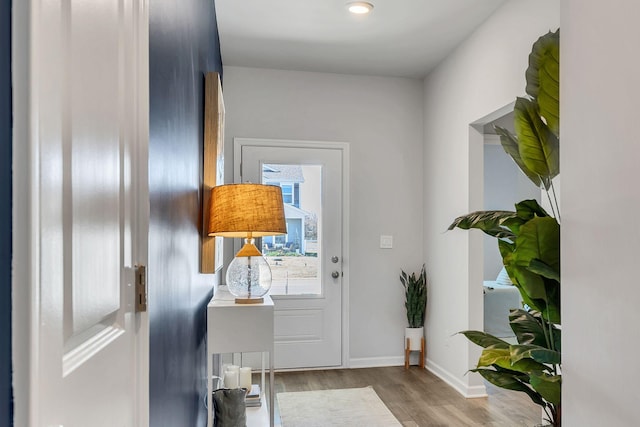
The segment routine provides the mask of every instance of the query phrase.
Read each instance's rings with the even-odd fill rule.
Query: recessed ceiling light
[[[348,10],[352,13],[357,14],[366,14],[370,12],[374,8],[373,4],[366,2],[351,2],[347,3]]]

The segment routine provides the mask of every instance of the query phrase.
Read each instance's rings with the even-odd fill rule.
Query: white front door
[[[148,118],[147,83],[148,20],[145,0],[35,1],[31,3],[30,52],[31,60],[27,87],[30,95],[30,141],[14,141],[30,145],[32,159],[28,191],[32,202],[29,232],[32,236],[30,264],[33,296],[31,342],[30,426],[98,427],[126,427],[143,426],[146,418],[144,397],[148,385],[138,381],[137,361],[140,356],[137,339],[146,333],[145,320],[134,310],[134,265],[146,260],[145,203]]]
[[[275,304],[275,368],[300,368],[342,366],[343,362],[343,296],[345,279],[343,275],[345,269],[343,231],[343,208],[346,192],[343,170],[347,160],[346,145],[281,141],[236,139],[236,153],[240,154],[242,166],[239,182],[258,182],[280,186],[283,191],[287,229],[287,235],[262,238],[262,252],[271,266],[273,278],[270,294]]]

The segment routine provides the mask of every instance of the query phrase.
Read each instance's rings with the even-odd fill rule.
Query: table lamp
[[[281,188],[278,186],[247,183],[243,184],[230,184],[213,187],[211,191],[208,236],[236,237],[245,238],[245,243],[228,267],[226,275],[226,282],[230,293],[236,297],[235,302],[241,304],[263,303],[263,296],[270,290],[272,277],[270,267],[254,243],[254,238],[266,236],[286,234],[286,222]]]

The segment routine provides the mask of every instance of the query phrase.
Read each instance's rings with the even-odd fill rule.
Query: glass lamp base
[[[229,264],[226,275],[226,281],[229,291],[236,299],[236,303],[241,304],[250,304],[261,303],[264,301],[262,297],[267,294],[271,286],[272,276],[270,268],[267,262],[258,250],[253,243],[253,239],[247,239],[245,244],[230,264]]]

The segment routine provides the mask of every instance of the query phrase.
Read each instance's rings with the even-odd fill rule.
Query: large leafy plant
[[[546,192],[553,215],[549,215],[535,200],[526,200],[515,204],[516,211],[478,211],[457,218],[449,228],[478,229],[498,239],[498,244],[505,268],[528,308],[510,310],[509,321],[517,340],[515,345],[480,331],[462,331],[468,339],[484,348],[476,368],[472,369],[496,386],[526,393],[537,404],[543,407],[549,422],[556,427],[561,426],[561,372],[560,237],[560,216],[553,181],[559,173],[559,143],[560,137],[559,102],[559,30],[540,37],[533,45],[526,74],[526,90],[528,97],[517,98],[514,109],[514,134],[504,128],[496,127],[503,147],[529,179]]]

